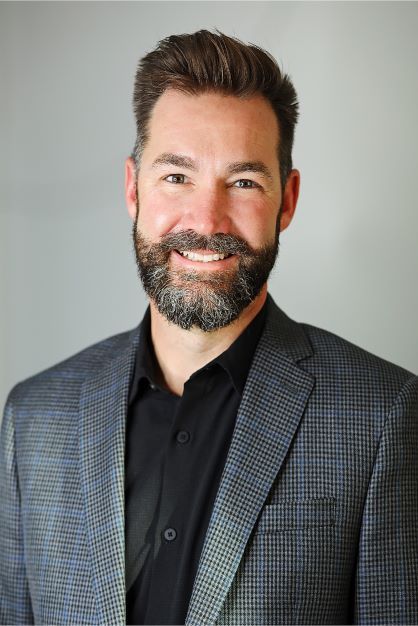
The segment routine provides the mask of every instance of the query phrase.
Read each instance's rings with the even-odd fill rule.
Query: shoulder
[[[401,383],[415,376],[412,372],[377,355],[363,348],[336,334],[321,328],[305,323],[299,323],[311,343],[313,351],[312,362],[319,370],[325,373],[334,372],[334,376],[366,376],[370,380],[374,379],[391,380],[396,384]]]
[[[303,323],[292,320],[271,300],[270,309],[269,340],[266,344],[268,349],[273,343],[273,338],[280,337],[276,344],[276,349],[282,347],[299,368],[310,374],[315,381],[315,394],[322,404],[327,401],[343,410],[355,407],[359,410],[363,409],[367,412],[377,409],[379,413],[389,408],[403,388],[417,390],[418,378],[415,374],[400,366],[378,356],[334,333],[307,323]],[[270,352],[270,363],[272,358]]]
[[[102,340],[87,347],[73,355],[56,364],[20,382],[13,387],[9,394],[7,403],[16,403],[22,406],[27,401],[33,406],[34,401],[40,403],[47,398],[57,397],[62,401],[67,397],[75,396],[87,378],[98,373],[110,361],[126,350],[130,349],[136,342],[139,335],[139,326],[134,329],[117,334]]]

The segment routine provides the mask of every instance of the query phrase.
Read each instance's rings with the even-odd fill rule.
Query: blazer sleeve
[[[21,518],[19,486],[16,460],[15,433],[11,394],[10,395],[5,408],[0,437],[0,492],[1,496],[0,515],[0,624],[33,624],[33,616],[25,567],[24,548]]]
[[[364,509],[361,529],[355,585],[354,614],[354,624],[418,624],[418,377],[414,376],[406,382],[397,396],[387,417],[382,433],[374,465]]]

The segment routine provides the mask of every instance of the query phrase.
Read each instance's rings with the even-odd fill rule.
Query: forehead
[[[261,94],[245,98],[211,92],[195,95],[185,94],[176,90],[171,89],[165,91],[155,104],[148,127],[148,140],[146,150],[153,153],[160,151],[204,152],[207,156],[233,152],[235,157],[258,158],[277,160],[279,128],[276,116],[270,103]],[[198,156],[196,153],[189,156]]]

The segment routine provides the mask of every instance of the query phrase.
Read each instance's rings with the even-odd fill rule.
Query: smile
[[[232,255],[220,253],[206,254],[200,254],[195,252],[189,251],[178,251],[182,256],[192,261],[196,261],[205,263],[215,261],[223,260]]]

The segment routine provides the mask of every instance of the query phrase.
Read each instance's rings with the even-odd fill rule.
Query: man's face
[[[270,105],[261,95],[245,99],[217,94],[186,95],[169,89],[157,101],[150,120],[149,137],[142,156],[135,191],[132,162],[128,162],[127,189],[128,206],[134,219],[134,241],[139,273],[146,292],[161,313],[169,320],[186,329],[196,326],[208,332],[231,323],[260,293],[274,264],[278,248],[278,214],[283,201],[281,190],[278,156],[278,123]],[[133,208],[133,192],[136,196]]]

